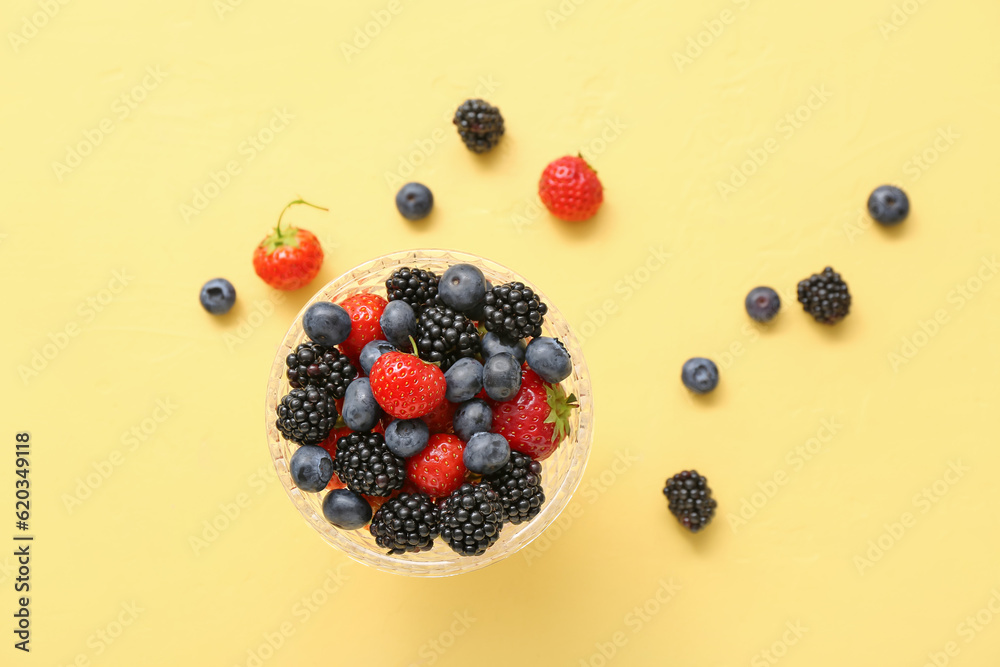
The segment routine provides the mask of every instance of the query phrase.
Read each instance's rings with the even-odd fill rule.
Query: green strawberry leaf
[[[570,425],[569,421],[572,410],[579,407],[575,395],[571,394],[567,397],[561,385],[545,383],[548,407],[549,405],[550,411],[543,423],[553,424],[553,443],[557,443],[568,437],[570,430]]]

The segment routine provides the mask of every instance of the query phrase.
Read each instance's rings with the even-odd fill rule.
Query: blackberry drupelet
[[[334,461],[334,469],[340,479],[351,490],[364,495],[382,497],[389,496],[394,490],[402,488],[406,475],[406,461],[391,452],[385,442],[382,434],[370,432],[353,432],[338,439]]]
[[[314,342],[306,342],[299,345],[286,359],[288,382],[294,388],[303,388],[310,386],[322,388],[335,399],[344,398],[347,387],[358,375],[358,371],[344,355],[336,348],[324,346]]]
[[[385,283],[388,301],[401,300],[411,305],[417,311],[435,302],[438,291],[439,277],[432,272],[414,268],[405,267],[395,271]]]
[[[318,387],[294,388],[282,398],[276,410],[277,415],[276,426],[285,438],[302,445],[315,445],[321,443],[329,434],[337,419],[337,413],[333,398],[324,390]]]
[[[380,547],[388,549],[388,555],[398,555],[407,552],[414,553],[431,549],[434,538],[438,536],[440,530],[438,510],[430,496],[420,492],[412,494],[404,493],[385,502],[374,515],[369,527],[370,532]]]
[[[420,358],[431,363],[439,363],[441,370],[445,371],[460,358],[470,358],[478,354],[480,347],[480,338],[476,323],[466,316],[440,303],[436,303],[423,309],[418,317],[416,342]]]
[[[542,303],[532,289],[519,282],[514,282],[496,286],[486,294],[483,323],[487,331],[496,333],[507,341],[517,341],[524,338],[541,336],[542,332],[542,324],[548,309],[546,304]]]
[[[705,477],[700,476],[695,470],[681,472],[666,480],[666,484],[663,491],[669,502],[669,509],[682,525],[693,533],[699,531],[709,524],[715,513],[717,502],[713,499]]]
[[[803,304],[804,310],[812,315],[817,322],[828,324],[834,324],[840,321],[849,313],[852,299],[846,283],[842,280],[841,276],[830,267],[826,267],[821,274],[814,274],[807,279],[798,282],[798,301]]]
[[[463,556],[480,556],[497,541],[503,524],[504,512],[498,495],[489,484],[464,484],[439,503],[441,536],[456,553]]]
[[[499,109],[480,99],[469,99],[457,108],[453,121],[463,141],[468,149],[476,153],[486,153],[497,144],[504,133],[504,120]]]
[[[485,480],[498,494],[504,514],[504,521],[516,524],[528,521],[538,514],[545,499],[541,477],[541,464],[526,455],[512,450],[508,463],[498,472],[486,477]]]

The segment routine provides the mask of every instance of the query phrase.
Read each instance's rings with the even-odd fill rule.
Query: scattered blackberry
[[[388,301],[401,300],[409,304],[417,311],[434,302],[437,296],[438,290],[439,277],[432,272],[413,268],[404,267],[395,271],[385,283],[387,292]]]
[[[830,267],[826,267],[821,274],[814,274],[807,279],[798,282],[798,301],[803,304],[804,310],[812,315],[817,322],[828,324],[834,324],[840,321],[849,313],[852,299],[846,283],[842,280],[841,276]]]
[[[434,539],[440,532],[438,510],[429,496],[420,492],[412,494],[404,493],[385,502],[374,515],[369,527],[370,532],[380,547],[388,549],[390,555],[424,551],[432,548]]]
[[[536,516],[545,500],[541,478],[541,464],[530,457],[512,450],[508,463],[498,472],[486,477],[485,480],[498,494],[504,513],[504,521],[516,524],[528,521]]]
[[[440,303],[436,303],[423,309],[418,317],[416,342],[420,358],[433,363],[438,362],[442,371],[446,370],[459,359],[473,357],[479,352],[480,346],[479,332],[475,323],[466,316]]]
[[[307,342],[299,345],[286,359],[288,382],[294,388],[303,388],[309,386],[320,387],[336,399],[343,399],[349,383],[358,376],[358,372],[348,359],[335,348],[323,346],[314,342]]]
[[[681,472],[666,480],[666,484],[663,491],[669,502],[669,509],[682,525],[693,533],[699,531],[709,524],[716,511],[717,502],[713,499],[705,477],[700,476],[695,470]]]
[[[404,485],[406,474],[406,461],[392,453],[386,445],[382,434],[369,432],[353,432],[338,439],[334,461],[334,469],[341,481],[345,483],[349,489],[363,495],[385,497]]]
[[[456,553],[463,556],[480,556],[497,541],[503,524],[504,512],[498,495],[489,484],[480,484],[475,485],[464,484],[439,503],[441,536]]]
[[[508,341],[517,341],[524,338],[541,336],[542,324],[548,309],[546,304],[542,303],[532,289],[519,282],[513,282],[497,286],[487,293],[484,308],[484,325],[487,331],[494,332]]]
[[[282,398],[276,410],[277,415],[276,426],[285,438],[302,445],[315,445],[321,443],[329,434],[337,419],[337,413],[333,398],[323,389],[316,387],[294,388]]]
[[[466,101],[457,109],[453,120],[463,141],[468,149],[476,153],[484,153],[489,151],[497,144],[504,133],[504,120],[499,109],[480,99],[471,99]]]

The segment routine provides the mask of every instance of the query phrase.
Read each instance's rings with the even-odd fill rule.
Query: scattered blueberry
[[[718,370],[714,362],[708,359],[695,357],[685,362],[682,371],[682,381],[687,388],[693,392],[703,394],[710,392],[717,386],[719,378]]]
[[[309,492],[318,492],[326,488],[332,477],[334,471],[332,458],[325,448],[314,445],[306,445],[298,448],[291,457],[289,468],[292,480],[299,489]]]
[[[396,351],[395,347],[387,341],[381,340],[375,340],[366,344],[359,355],[360,364],[365,375],[369,375],[371,368],[379,357],[387,352]]]
[[[467,442],[475,433],[489,431],[492,426],[492,412],[488,404],[483,399],[473,399],[461,404],[456,410],[453,419],[453,425],[456,435],[462,440]]]
[[[909,212],[909,202],[908,197],[904,191],[897,187],[889,185],[882,185],[875,189],[871,194],[868,200],[867,205],[870,214],[875,221],[885,226],[893,226],[904,221]]]
[[[344,308],[339,305],[326,301],[322,301],[312,304],[303,316],[303,329],[310,339],[325,346],[334,346],[343,343],[350,336],[352,325],[351,318]]]
[[[417,335],[417,320],[412,306],[403,300],[394,300],[387,304],[380,319],[380,325],[383,333],[388,341],[398,348],[406,350],[411,348],[410,338]]]
[[[214,315],[223,315],[230,311],[235,302],[236,296],[236,292],[233,286],[228,280],[221,278],[216,278],[205,283],[200,292],[200,298],[201,304],[206,311]]]
[[[495,401],[507,401],[515,397],[520,388],[521,378],[521,365],[511,353],[502,352],[489,357],[484,364],[483,379],[483,385],[488,396]]]
[[[373,395],[368,377],[360,377],[351,382],[346,391],[343,407],[342,416],[346,425],[353,431],[368,431],[374,427],[379,420],[382,411]]]
[[[486,475],[496,472],[505,466],[509,460],[511,451],[508,442],[502,435],[488,432],[479,432],[472,436],[464,449],[463,460],[466,468],[470,471],[477,474]]]
[[[745,300],[745,307],[747,312],[751,318],[758,322],[765,323],[773,319],[780,309],[781,304],[779,295],[776,291],[769,287],[762,286],[755,288],[748,293]]]
[[[416,221],[425,218],[430,212],[433,206],[433,195],[429,188],[420,183],[412,182],[404,185],[396,195],[396,206],[403,217],[412,221]]]
[[[446,400],[455,403],[460,403],[471,399],[483,389],[483,365],[477,360],[470,358],[461,358],[452,365],[445,373],[445,377],[447,385],[446,394]]]
[[[513,344],[508,343],[494,332],[487,332],[483,337],[481,343],[481,349],[484,360],[498,353],[505,352],[512,354],[519,363],[524,363],[525,359],[525,341],[522,339]]]
[[[571,357],[559,339],[547,337],[536,337],[528,345],[525,352],[525,358],[529,367],[533,370],[545,381],[551,383],[558,383],[568,377],[572,372],[573,367]]]
[[[370,522],[373,515],[371,506],[362,496],[345,488],[332,490],[324,499],[322,509],[324,516],[331,524],[346,530],[353,530],[361,528]]]
[[[449,267],[441,277],[438,286],[438,296],[446,305],[460,312],[465,312],[475,308],[479,303],[485,299],[487,282],[484,275],[480,269],[470,264],[456,264]]]
[[[429,426],[420,418],[406,420],[396,419],[385,430],[385,442],[392,453],[403,458],[409,458],[421,452],[427,445],[429,438]]]

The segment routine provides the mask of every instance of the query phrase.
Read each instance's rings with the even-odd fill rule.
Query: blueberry
[[[488,404],[483,399],[473,399],[461,404],[456,410],[453,419],[453,426],[456,434],[462,440],[467,442],[475,433],[490,431],[492,424],[492,412]]]
[[[513,354],[519,364],[525,362],[525,341],[522,339],[513,344],[508,343],[494,332],[488,332],[483,337],[481,343],[481,348],[482,354],[485,359],[502,352]]]
[[[423,219],[429,214],[433,206],[433,195],[429,188],[419,183],[412,182],[404,185],[396,195],[396,207],[404,218],[413,221]]]
[[[483,321],[485,317],[485,312],[486,298],[484,293],[484,297],[472,308],[468,310],[466,314],[472,319],[479,322]],[[486,295],[493,290],[493,283],[487,278],[486,283]]]
[[[449,402],[460,403],[469,400],[479,393],[483,386],[483,365],[473,358],[461,358],[452,365],[445,373],[445,378],[447,383],[446,398]]]
[[[463,460],[465,466],[469,471],[477,474],[486,475],[496,472],[505,466],[509,460],[511,451],[508,442],[502,435],[488,432],[479,432],[472,436],[464,449]]]
[[[479,303],[485,299],[487,282],[481,270],[471,264],[457,264],[448,268],[440,279],[438,287],[439,298],[448,306],[461,312],[465,312],[474,309]]]
[[[572,372],[573,367],[571,357],[559,339],[547,337],[536,337],[528,345],[525,352],[525,358],[529,367],[533,370],[544,380],[551,383],[558,383],[568,377]]]
[[[417,322],[413,308],[407,302],[400,300],[394,300],[387,304],[380,319],[381,329],[387,340],[399,349],[411,349],[410,337],[416,337],[417,329]]]
[[[236,292],[233,286],[228,280],[221,278],[216,278],[205,283],[201,290],[200,297],[201,304],[206,311],[214,315],[223,315],[230,311],[235,302],[236,296]]]
[[[682,369],[682,381],[687,388],[693,392],[700,394],[708,393],[717,387],[719,376],[715,363],[708,359],[695,357],[686,361]]]
[[[747,312],[751,318],[758,322],[765,323],[770,321],[778,312],[780,308],[780,298],[777,292],[769,287],[762,286],[755,288],[748,293],[745,300],[745,307]]]
[[[348,489],[333,489],[323,500],[322,510],[325,517],[330,523],[342,529],[351,530],[361,528],[370,522],[373,515],[371,506],[362,496]]]
[[[521,380],[521,366],[512,353],[502,352],[489,357],[484,365],[483,378],[483,384],[488,396],[495,401],[507,401],[515,397],[520,388]]]
[[[419,418],[406,420],[396,419],[385,430],[385,442],[392,453],[403,458],[409,458],[421,452],[427,445],[429,438],[429,426]]]
[[[318,492],[324,489],[330,481],[334,472],[332,458],[326,449],[315,445],[302,446],[292,455],[289,466],[291,476],[294,483],[299,489],[309,492]]]
[[[326,301],[321,301],[310,306],[304,314],[302,323],[304,331],[311,340],[326,346],[334,346],[343,343],[350,336],[352,325],[350,315],[339,305]]]
[[[871,194],[868,200],[867,205],[870,214],[875,221],[885,226],[893,226],[904,221],[909,212],[909,202],[908,197],[904,191],[897,187],[889,185],[882,185],[875,189]]]
[[[383,340],[375,340],[366,344],[362,350],[359,357],[360,364],[365,375],[369,375],[372,367],[379,357],[388,352],[396,351],[396,348],[388,342]]]
[[[347,388],[344,400],[342,417],[347,426],[354,431],[369,431],[377,424],[382,412],[373,395],[368,377],[362,377],[354,380]]]

